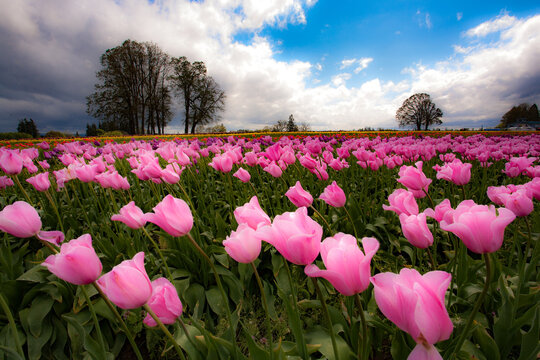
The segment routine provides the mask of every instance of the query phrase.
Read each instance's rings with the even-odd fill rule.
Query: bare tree
[[[207,76],[200,79],[197,83],[195,89],[195,93],[192,99],[191,106],[193,110],[191,121],[191,134],[195,133],[195,128],[198,126],[205,126],[218,120],[221,112],[225,110],[225,93],[214,80],[212,77]]]
[[[416,130],[421,130],[423,126],[426,131],[430,125],[441,124],[443,120],[439,119],[443,116],[442,110],[436,107],[434,103],[431,100],[429,95],[425,93],[418,93],[409,97],[398,110],[396,114],[396,118],[398,121],[400,127],[411,125],[415,126]]]

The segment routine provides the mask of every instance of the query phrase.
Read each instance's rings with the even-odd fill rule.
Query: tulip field
[[[540,207],[540,133],[420,133],[401,134],[326,133],[226,135],[219,137],[93,138],[69,141],[3,142],[0,151],[0,359],[363,359],[427,359],[534,360],[540,356]]]

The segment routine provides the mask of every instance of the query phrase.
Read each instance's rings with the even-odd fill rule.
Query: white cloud
[[[433,28],[432,27],[431,17],[429,13],[426,13],[425,16],[425,23],[427,28],[429,29]]]
[[[351,74],[349,73],[341,73],[332,77],[332,84],[337,87],[345,85],[346,81],[350,79],[351,78]]]
[[[457,21],[461,21],[462,17],[463,19],[463,14],[462,12],[458,12],[456,15],[456,17]]]
[[[357,63],[359,66],[353,71],[356,73],[358,73],[363,70],[367,68],[369,64],[373,61],[373,58],[362,58],[358,60]]]
[[[470,37],[483,37],[491,33],[497,32],[508,28],[512,26],[517,22],[517,18],[509,15],[505,13],[492,20],[483,23],[467,31],[466,35]]]
[[[354,59],[346,59],[342,60],[340,68],[340,70],[344,69],[352,65],[357,62],[357,59],[353,58]]]

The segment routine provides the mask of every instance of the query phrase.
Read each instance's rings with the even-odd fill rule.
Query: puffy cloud
[[[492,20],[484,22],[477,26],[467,31],[466,35],[470,37],[483,37],[489,34],[503,30],[509,28],[517,22],[517,18],[509,15],[505,13]]]

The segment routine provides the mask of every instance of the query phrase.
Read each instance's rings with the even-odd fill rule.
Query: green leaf
[[[321,328],[317,328],[316,330],[308,332],[305,334],[307,345],[317,345],[316,351],[317,350],[327,358],[331,360],[335,359],[333,346],[330,335],[327,331]],[[336,336],[336,343],[340,360],[345,360],[354,358],[355,355],[350,348],[346,342],[340,336]]]
[[[520,356],[518,360],[522,360],[537,359],[538,355],[540,352],[540,344],[538,339],[540,339],[540,307],[536,306],[536,311],[531,328],[529,330],[522,338]]]
[[[34,337],[39,337],[41,334],[43,321],[50,311],[51,311],[54,300],[49,297],[42,296],[37,298],[33,301],[28,313],[27,321],[29,326],[30,332]]]
[[[209,305],[212,310],[217,314],[221,316],[223,316],[226,312],[226,305],[223,300],[224,300],[219,289],[217,287],[213,287],[206,291],[206,298]]]
[[[499,360],[500,356],[498,346],[494,339],[489,335],[484,327],[479,324],[478,323],[473,332],[473,336],[476,342],[478,342],[480,349],[487,359],[494,360]]]

